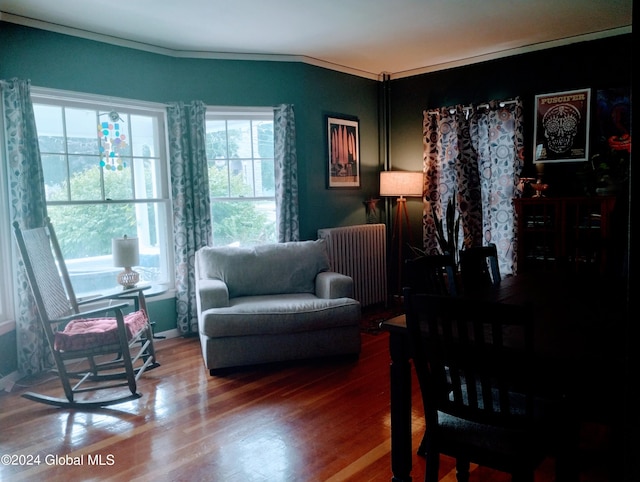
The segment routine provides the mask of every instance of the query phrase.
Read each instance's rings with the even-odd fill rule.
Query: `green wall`
[[[366,223],[363,201],[377,189],[379,165],[378,128],[378,82],[297,62],[245,61],[177,58],[116,46],[8,23],[0,21],[0,78],[5,79],[16,77],[30,79],[33,86],[51,88],[154,102],[203,100],[208,105],[250,106],[269,106],[285,103],[295,106],[299,176],[300,237],[304,239],[315,239],[318,228]],[[360,119],[362,188],[357,190],[326,190],[326,166],[325,117],[327,113],[354,116]]]
[[[314,239],[318,228],[366,223],[363,201],[378,192],[378,177],[383,161],[379,124],[381,83],[298,62],[244,61],[176,58],[115,46],[7,23],[0,21],[0,78],[29,78],[34,86],[157,102],[201,100],[210,105],[260,106],[290,103],[295,105],[299,172],[300,232],[302,239]],[[389,81],[390,107],[389,153],[392,168],[415,171],[422,169],[422,111],[444,105],[466,104],[520,96],[524,103],[526,169],[531,169],[533,101],[536,94],[590,87],[594,89],[631,85],[631,61],[632,35],[621,36],[581,43]],[[359,117],[360,123],[362,189],[354,190],[326,190],[326,158],[325,117],[328,113]],[[175,300],[162,300],[149,304],[158,332],[174,328]],[[410,198],[408,202],[414,243],[421,243],[422,202]],[[563,164],[545,173],[570,189],[576,166]],[[6,334],[0,341],[0,347],[6,343]]]
[[[366,223],[363,201],[377,192],[379,169],[378,82],[297,62],[246,61],[176,58],[102,43],[0,21],[0,79],[20,78],[30,79],[32,86],[155,102],[200,100],[209,105],[252,106],[270,106],[286,103],[295,106],[299,185],[300,239],[315,239],[319,228]],[[360,122],[360,136],[362,189],[328,190],[326,186],[327,157],[325,117],[328,113],[357,117]],[[156,323],[156,332],[175,328],[175,300],[166,299],[149,303],[150,316]],[[0,346],[15,344],[15,333],[0,337]],[[15,364],[2,362],[0,373],[13,371]]]
[[[0,336],[0,380],[4,377],[15,371],[17,367],[17,348],[16,331],[14,330]]]

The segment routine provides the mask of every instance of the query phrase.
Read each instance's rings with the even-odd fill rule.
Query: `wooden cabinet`
[[[514,199],[517,224],[517,272],[540,271],[606,272],[611,241],[611,219],[616,197],[602,197],[579,197],[557,198],[538,197]]]

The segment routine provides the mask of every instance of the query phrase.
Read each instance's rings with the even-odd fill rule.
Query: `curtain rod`
[[[516,100],[504,100],[506,101],[501,101],[497,104],[501,107],[504,107],[509,104],[513,104],[517,102]],[[489,108],[489,104],[487,103],[482,103],[484,104],[479,104],[475,107],[478,109],[485,108]],[[465,106],[461,109],[466,112],[468,112],[467,113],[473,109],[473,107],[469,106]],[[426,111],[428,115],[433,115],[438,113],[438,111],[432,111],[434,110],[430,111]],[[455,113],[455,109],[451,108],[450,111],[451,114]]]

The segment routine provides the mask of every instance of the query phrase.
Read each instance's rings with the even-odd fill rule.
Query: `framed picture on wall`
[[[631,113],[630,88],[626,87],[622,88],[612,88],[597,90],[595,96],[595,104],[594,127],[597,131],[597,143],[595,147],[597,153],[606,154],[611,150],[618,151],[626,151],[630,153],[631,149]]]
[[[590,98],[591,88],[550,94],[536,95],[535,100],[534,145],[534,163],[571,162],[586,161],[589,157]]]
[[[359,137],[359,122],[357,118],[338,117],[326,116],[327,122],[328,157],[327,176],[327,188],[360,188],[360,160]]]

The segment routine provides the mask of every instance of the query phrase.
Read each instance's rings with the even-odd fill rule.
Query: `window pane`
[[[255,160],[255,167],[256,173],[255,177],[256,181],[255,192],[255,196],[260,197],[275,196],[275,188],[274,165],[273,159],[267,160]]]
[[[58,106],[51,106],[34,104],[33,107],[36,120],[36,126],[38,134],[40,153],[65,153],[65,147],[63,125],[62,107]]]
[[[99,154],[99,142],[97,136],[97,119],[95,110],[68,108],[64,108],[67,140],[67,152],[71,154],[89,154],[97,157]]]
[[[102,170],[102,174],[104,179],[105,199],[118,200],[133,199],[132,180],[131,181],[132,170],[128,164],[129,167],[119,170],[114,171]]]
[[[208,172],[210,191],[211,197],[229,197],[229,175],[228,166],[226,161],[209,161],[208,163],[209,167]]]
[[[71,200],[93,200],[95,201],[103,199],[102,192],[101,170],[98,163],[98,158],[89,158],[81,156],[69,156],[68,158],[70,173]]]
[[[41,154],[41,159],[45,184],[46,201],[65,201],[69,200],[67,188],[67,167],[65,157],[61,155],[53,155]],[[46,142],[41,141],[42,144]]]
[[[254,157],[274,159],[274,154],[273,121],[260,121],[258,122],[254,122]]]
[[[253,166],[251,161],[230,160],[232,176],[231,179],[231,197],[253,197]]]
[[[160,198],[162,195],[157,188],[161,175],[160,160],[158,159],[143,158],[133,159],[133,171],[135,178],[135,195],[136,199]]]
[[[125,235],[139,238],[140,266],[133,268],[140,273],[141,281],[153,282],[166,280],[162,273],[167,267],[167,260],[161,256],[160,241],[166,241],[165,236],[161,234],[162,227],[166,221],[164,203],[115,203],[111,204],[48,206],[48,214],[51,218],[77,295],[103,291],[117,286],[116,275],[123,269],[112,265],[112,238]]]
[[[211,120],[206,122],[206,150],[208,159],[224,159],[228,158],[227,145],[226,121],[222,120],[218,121]]]
[[[251,124],[249,120],[230,120],[228,124],[229,157],[234,158],[252,158]]]
[[[152,157],[157,156],[158,148],[156,144],[158,141],[153,134],[157,131],[155,119],[147,116],[130,115],[131,138],[131,151],[133,156],[140,157]]]
[[[275,200],[249,200],[227,201],[217,199],[211,201],[214,245],[221,246],[232,244],[244,246],[249,246],[276,242],[275,215]]]

